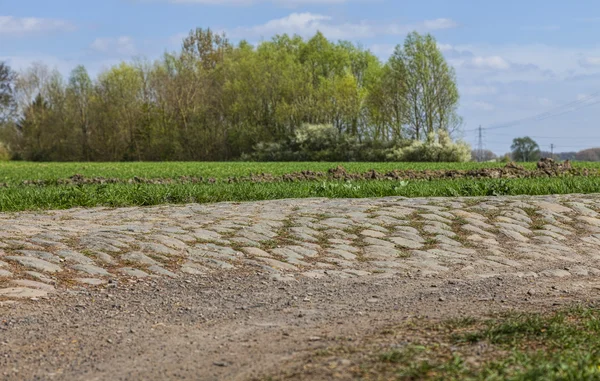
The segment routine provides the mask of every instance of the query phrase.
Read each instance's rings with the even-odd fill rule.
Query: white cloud
[[[478,96],[483,95],[493,95],[498,93],[498,91],[497,87],[493,86],[482,86],[473,85],[469,86],[464,86],[460,87],[460,90],[461,94],[468,95]]]
[[[483,69],[502,70],[506,70],[510,68],[511,64],[503,58],[499,56],[491,56],[487,57],[477,56],[466,62],[466,66],[474,68]]]
[[[487,102],[480,101],[476,101],[471,104],[472,107],[479,110],[488,111],[492,111],[495,109],[494,105],[491,104]]]
[[[73,31],[77,28],[70,23],[64,20],[31,17],[21,18],[10,16],[0,16],[0,36],[4,35],[17,36],[49,32],[64,32]]]
[[[415,30],[423,32],[428,31],[452,28],[457,27],[457,23],[449,19],[426,20],[422,22],[412,24],[380,23],[365,21],[350,23],[338,23],[330,16],[305,12],[303,13],[294,13],[282,18],[271,20],[263,24],[247,27],[241,27],[226,31],[228,36],[243,38],[258,36],[265,37],[283,33],[309,36],[320,31],[329,38],[336,39],[365,38],[386,35],[403,35]]]
[[[596,56],[591,56],[593,57],[582,57],[579,61],[579,65],[584,68],[589,68],[600,67],[600,57]]]
[[[131,56],[137,54],[137,50],[134,41],[131,37],[127,36],[121,36],[116,38],[98,38],[91,43],[90,47],[95,51],[106,54],[112,55]]]
[[[437,18],[439,19],[430,20],[426,20],[423,24],[424,27],[428,30],[434,30],[449,29],[458,27],[458,23],[453,20],[446,18]]]

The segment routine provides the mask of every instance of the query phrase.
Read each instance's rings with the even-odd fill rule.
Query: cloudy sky
[[[415,1],[393,0],[82,0],[0,0],[0,57],[16,69],[26,68],[33,61],[41,61],[67,74],[76,64],[84,64],[93,75],[117,62],[135,57],[155,58],[165,51],[177,50],[183,36],[194,27],[207,27],[225,31],[234,41],[243,38],[255,43],[279,33],[294,33],[309,37],[319,29],[331,39],[345,39],[360,43],[385,61],[397,43],[402,43],[407,32],[415,30],[434,34],[448,60],[456,68],[461,94],[460,114],[464,117],[464,138],[473,144],[477,142],[477,126],[484,126],[484,146],[498,153],[508,152],[512,137],[526,135],[534,136],[544,150],[554,143],[558,152],[600,145],[600,3],[592,0],[485,0],[431,0]]]

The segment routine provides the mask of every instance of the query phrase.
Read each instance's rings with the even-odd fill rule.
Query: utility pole
[[[555,147],[553,143],[551,145],[551,158],[555,157],[554,156],[554,152],[553,154],[554,150],[554,146]]]
[[[478,129],[478,141],[477,156],[477,160],[478,162],[482,162],[483,160],[483,148],[484,150],[483,141],[482,126],[480,125]]]

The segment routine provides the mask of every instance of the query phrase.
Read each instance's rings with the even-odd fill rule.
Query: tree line
[[[312,126],[324,126],[332,145],[349,145],[340,159],[359,160],[365,149],[394,152],[415,142],[431,144],[439,136],[448,145],[448,136],[460,126],[461,120],[457,113],[459,98],[454,70],[448,65],[431,35],[409,34],[403,44],[398,45],[387,62],[382,62],[368,50],[347,41],[332,42],[319,33],[309,39],[283,34],[254,46],[245,41],[234,45],[225,36],[206,29],[195,29],[185,38],[180,51],[166,54],[156,61],[139,60],[121,63],[102,72],[93,80],[83,66],[76,67],[67,78],[40,63],[16,74],[4,63],[0,63],[0,143],[13,159],[41,161],[101,161],[234,160],[261,154],[261,150],[279,144],[299,144],[299,134],[324,134],[323,130]]]

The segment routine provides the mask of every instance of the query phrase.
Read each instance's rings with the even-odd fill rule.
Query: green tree
[[[6,122],[6,121],[14,116],[16,109],[16,105],[13,92],[14,82],[16,78],[16,74],[12,70],[6,63],[0,61],[0,123]]]
[[[451,132],[459,126],[462,122],[457,113],[459,98],[455,72],[446,62],[433,36],[429,35],[422,36],[415,31],[407,36],[403,48],[398,46],[390,61],[390,66],[397,60],[397,70],[405,72],[407,128],[411,137],[417,140],[425,139],[428,134],[440,130]]]
[[[526,162],[539,160],[541,155],[540,151],[539,146],[534,140],[529,137],[522,137],[518,138],[515,138],[511,146],[512,156],[515,161]]]
[[[96,122],[95,129],[91,134],[90,139],[96,159],[113,161],[124,160],[141,160],[138,132],[138,123],[142,108],[141,96],[142,80],[139,73],[131,64],[123,63],[100,74],[96,88],[95,111]]]
[[[77,130],[80,137],[81,155],[81,159],[87,161],[91,159],[91,154],[89,144],[89,139],[91,131],[91,126],[90,104],[94,88],[91,80],[85,67],[80,65],[73,69],[70,76],[66,94],[69,110],[72,112],[71,119]]]

